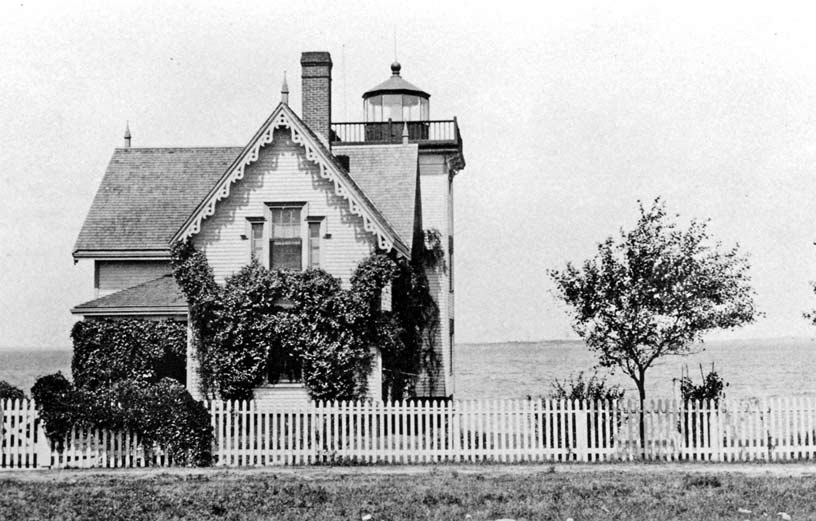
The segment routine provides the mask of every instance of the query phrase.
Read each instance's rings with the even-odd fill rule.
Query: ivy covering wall
[[[381,349],[385,369],[384,384],[386,394],[398,398],[411,396],[418,373],[436,365],[433,348],[423,339],[438,323],[438,309],[430,295],[421,256],[413,263],[376,252],[360,263],[350,280],[350,289],[342,288],[340,279],[320,269],[308,269],[304,271],[268,270],[254,261],[226,280],[223,286],[217,284],[205,255],[188,242],[178,242],[172,246],[172,264],[175,278],[189,302],[200,367],[202,393],[227,399],[250,399],[253,389],[264,383],[271,361],[277,356],[295,356],[301,365],[303,382],[313,399],[351,400],[365,397],[373,346]],[[386,285],[392,285],[393,306],[388,311],[381,307],[381,294]]]
[[[174,321],[153,321],[133,319],[117,320],[83,320],[76,323],[70,332],[73,343],[72,373],[74,382],[79,387],[96,388],[109,385],[122,380],[138,380],[154,383],[165,377],[172,378],[184,385],[186,377],[186,366],[185,361],[187,337],[186,324]]]

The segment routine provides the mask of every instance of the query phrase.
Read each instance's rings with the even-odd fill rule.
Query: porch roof
[[[187,303],[185,297],[176,283],[172,275],[167,275],[81,304],[71,310],[72,314],[101,316],[114,315],[161,315],[172,314],[179,315],[187,313]]]

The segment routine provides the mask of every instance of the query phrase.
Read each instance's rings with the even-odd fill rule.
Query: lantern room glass
[[[364,103],[366,122],[385,122],[390,119],[393,121],[429,121],[429,100],[420,96],[403,94],[384,94],[367,98]]]

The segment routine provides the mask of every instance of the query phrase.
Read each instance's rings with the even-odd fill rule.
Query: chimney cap
[[[301,56],[301,65],[332,65],[332,60],[329,52],[325,51],[312,51],[308,52],[303,52]]]

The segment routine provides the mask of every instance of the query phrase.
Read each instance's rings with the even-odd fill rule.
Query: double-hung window
[[[307,216],[304,220],[305,203],[268,203],[266,217],[248,217],[249,224],[250,256],[271,269],[283,269],[300,270],[305,267],[316,268],[321,265],[321,239],[324,216]]]
[[[298,270],[302,269],[302,244],[301,231],[302,227],[301,214],[301,207],[274,206],[270,207],[271,219],[269,246],[269,269],[289,269]]]

